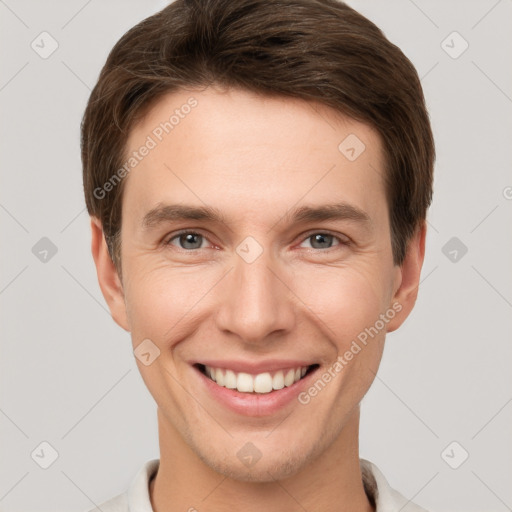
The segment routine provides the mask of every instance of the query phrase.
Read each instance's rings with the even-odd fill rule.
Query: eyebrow
[[[353,205],[346,203],[336,203],[317,206],[303,206],[290,210],[276,223],[284,221],[293,224],[331,220],[351,220],[368,226],[372,223],[371,219],[367,213],[361,209]],[[168,222],[186,220],[195,220],[206,221],[212,223],[222,223],[226,224],[226,218],[218,209],[208,206],[193,206],[178,204],[161,204],[150,210],[143,218],[142,223],[143,230],[149,230],[163,223]]]

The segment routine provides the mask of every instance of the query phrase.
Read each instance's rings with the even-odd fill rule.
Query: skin
[[[195,509],[217,512],[233,509],[251,511],[373,511],[364,490],[359,464],[359,404],[372,383],[380,363],[386,334],[402,325],[414,306],[424,255],[425,225],[410,240],[404,264],[393,265],[389,219],[382,177],[384,161],[380,136],[371,127],[344,117],[326,107],[294,99],[261,97],[245,91],[212,88],[175,92],[160,99],[131,131],[126,153],[138,149],[155,128],[193,95],[199,104],[128,174],[123,195],[121,242],[122,282],[109,256],[99,220],[92,217],[92,250],[102,291],[115,321],[132,335],[133,349],[149,338],[161,352],[149,367],[135,359],[143,378],[158,407],[160,468],[148,491],[155,512],[171,512]],[[294,401],[288,408],[266,417],[248,417],[231,411],[218,404],[198,383],[197,375],[188,362],[194,359],[302,359],[319,363],[319,376],[348,350],[353,340],[395,304],[402,308],[307,406]],[[141,229],[143,215],[162,202],[217,207],[225,216],[224,224],[192,220],[167,222],[150,230]],[[290,210],[303,205],[316,206],[344,201],[364,211],[370,219],[366,224],[348,219],[291,224],[284,215]],[[337,148],[349,134],[356,134],[367,147],[352,163]],[[250,235],[262,246],[263,253],[250,265],[236,253],[237,246]],[[249,441],[261,451],[261,459],[249,469],[235,455]],[[174,235],[183,228],[201,234],[190,244]],[[313,234],[324,233],[335,235],[319,245]]]

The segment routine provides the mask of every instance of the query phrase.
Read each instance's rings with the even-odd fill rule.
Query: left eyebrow
[[[352,220],[364,224],[371,224],[371,218],[365,211],[353,205],[346,203],[337,203],[318,206],[302,206],[287,213],[284,217],[286,222],[297,223],[303,223],[319,221],[334,220]]]

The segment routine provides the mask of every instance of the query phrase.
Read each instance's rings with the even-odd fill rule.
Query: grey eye
[[[170,239],[168,243],[171,244],[174,240],[178,240],[179,246],[181,248],[190,250],[202,248],[201,247],[204,237],[197,233],[190,232],[188,233],[183,233],[176,236]]]
[[[327,249],[331,247],[333,242],[336,237],[332,235],[325,233],[319,233],[310,236],[306,239],[311,241],[312,247],[316,249]]]

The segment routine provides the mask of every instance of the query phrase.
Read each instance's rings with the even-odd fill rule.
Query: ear
[[[97,272],[98,280],[100,288],[110,310],[112,317],[116,323],[126,331],[130,331],[126,310],[123,287],[117,271],[109,253],[103,231],[101,221],[95,217],[91,217],[91,228],[92,234],[91,249]]]
[[[391,305],[397,313],[389,322],[387,326],[387,332],[391,332],[399,328],[409,315],[415,304],[417,296],[421,272],[425,253],[426,221],[417,230],[409,242],[407,248],[405,257],[401,266],[397,268],[397,276],[394,293]]]

